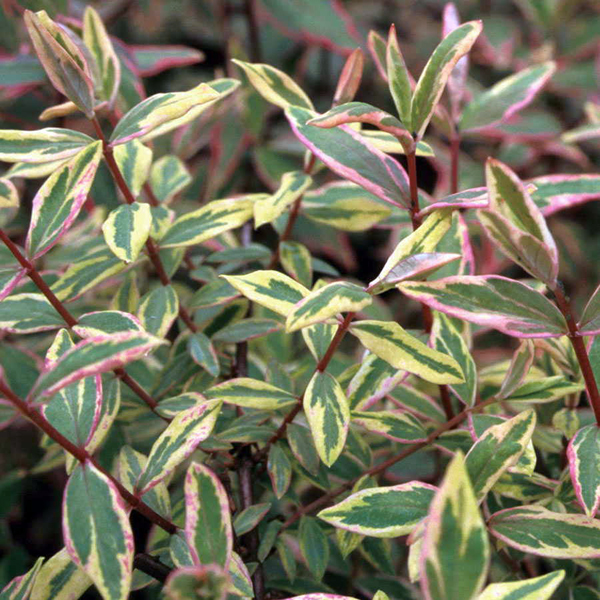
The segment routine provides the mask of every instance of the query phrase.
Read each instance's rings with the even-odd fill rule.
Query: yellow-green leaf
[[[121,260],[128,263],[137,259],[149,236],[152,222],[152,216],[149,204],[136,202],[121,206],[111,212],[102,227],[103,235],[108,246],[115,255]]]

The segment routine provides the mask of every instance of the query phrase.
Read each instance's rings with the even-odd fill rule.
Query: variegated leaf
[[[576,433],[570,441],[567,450],[567,456],[569,463],[571,478],[577,499],[589,517],[593,519],[600,505],[600,441],[598,428],[595,424],[585,426]]]
[[[436,210],[446,208],[450,208],[454,210],[461,209],[469,209],[485,208],[488,206],[487,187],[478,187],[465,190],[446,196],[439,200],[433,202],[422,208],[418,214],[421,216],[427,215]]]
[[[148,178],[153,155],[152,150],[147,146],[138,140],[134,139],[127,143],[116,146],[113,152],[115,160],[126,183],[134,197],[138,197],[144,184]]]
[[[227,231],[239,227],[252,217],[253,211],[253,203],[251,199],[246,197],[232,199],[216,200],[197,210],[187,213],[176,219],[161,240],[161,248],[178,247],[196,245]]]
[[[551,558],[570,559],[588,559],[600,557],[600,521],[591,519],[587,515],[556,513],[538,505],[529,505],[502,510],[492,515],[488,522],[488,528],[490,533],[511,547],[523,552]]]
[[[389,31],[387,43],[385,63],[389,88],[399,115],[404,127],[412,132],[414,131],[411,118],[411,110],[412,92],[411,77],[408,71],[398,43],[395,26],[392,24]]]
[[[508,468],[515,465],[525,450],[533,434],[536,423],[536,414],[532,409],[521,412],[510,420],[488,428],[485,432],[476,442],[467,454],[465,461],[466,468],[470,478],[476,498],[480,502],[501,476]]]
[[[0,304],[0,329],[13,333],[32,333],[60,328],[65,323],[43,294],[31,293],[24,293],[6,297]]]
[[[288,241],[284,241],[279,244],[280,261],[282,266],[288,274],[304,285],[308,287],[312,286],[312,258],[309,250],[304,245],[297,242]]]
[[[398,323],[385,321],[362,321],[352,325],[349,331],[357,337],[365,347],[397,369],[401,369],[415,374],[432,383],[445,384],[460,383],[465,380],[460,366],[454,358],[431,348],[408,333]]]
[[[75,333],[81,337],[92,337],[125,332],[130,331],[143,331],[143,328],[139,320],[133,315],[126,312],[115,310],[107,310],[105,311],[97,311],[85,314],[80,317],[77,324],[72,328]]]
[[[75,563],[81,567],[94,583],[104,600],[125,600],[129,596],[133,562],[134,540],[125,505],[114,483],[111,481],[89,461],[76,467],[71,476],[65,489],[63,508],[63,534],[67,550]],[[110,530],[110,536],[105,535]]]
[[[349,102],[354,98],[359,88],[363,72],[365,58],[361,48],[356,48],[348,57],[340,74],[334,96],[333,104],[337,105]]]
[[[280,499],[284,496],[290,484],[292,475],[292,468],[290,460],[280,444],[274,443],[271,447],[268,455],[267,470],[275,496]]]
[[[31,221],[27,236],[26,249],[28,256],[33,259],[40,257],[48,251],[72,225],[86,199],[95,176],[102,155],[102,143],[98,141],[90,144],[66,164],[52,174],[44,183],[38,191],[33,201]]]
[[[37,576],[30,596],[31,600],[72,600],[83,595],[92,583],[89,577],[69,558],[68,551],[64,548],[44,563]]]
[[[346,440],[350,418],[350,412],[347,399],[340,385],[334,377],[325,372],[317,371],[310,380],[303,397],[304,410],[308,420],[315,445],[321,459],[327,466],[331,466],[337,459],[343,450]]]
[[[557,400],[570,394],[574,394],[580,392],[585,388],[583,382],[575,382],[564,376],[559,375],[525,382],[514,391],[511,394],[507,399],[511,402],[545,403]]]
[[[67,159],[73,156],[94,142],[92,137],[77,131],[60,128],[46,128],[31,131],[25,130],[0,129],[0,160],[4,162],[16,163],[21,162],[38,164]]]
[[[164,203],[168,203],[180,192],[192,182],[192,179],[185,164],[180,158],[174,155],[167,155],[162,157],[153,164],[150,173],[150,184],[154,193],[158,200]]]
[[[229,404],[246,407],[264,410],[275,410],[293,403],[297,402],[296,396],[267,382],[255,379],[244,377],[229,380],[211,387],[204,391],[207,398],[219,400]]]
[[[582,333],[587,335],[600,333],[600,286],[599,286],[589,300],[584,309],[583,313],[579,322],[578,327]]]
[[[411,414],[407,412],[391,411],[353,411],[351,416],[352,422],[362,426],[370,432],[382,435],[390,439],[404,443],[413,443],[422,441],[427,437],[427,433],[419,421]]]
[[[260,270],[246,275],[236,276],[220,276],[248,299],[284,316],[288,315],[294,308],[296,304],[310,293],[306,287],[288,276],[273,270]]]
[[[237,514],[233,523],[233,528],[237,536],[240,536],[252,530],[256,527],[269,511],[272,505],[270,502],[266,502],[249,506]]]
[[[521,341],[518,348],[514,353],[498,394],[499,399],[508,397],[520,386],[527,374],[532,364],[535,357],[535,346],[531,340],[527,339]]]
[[[397,287],[406,295],[448,315],[484,326],[492,327],[512,336],[525,338],[546,337],[560,337],[568,332],[566,321],[556,306],[539,292],[517,281],[497,276],[452,276],[432,282],[402,282]]]
[[[37,560],[32,568],[26,573],[11,580],[0,592],[0,597],[3,600],[27,600],[29,597],[36,580],[44,559],[42,557]]]
[[[462,453],[458,452],[447,468],[441,487],[433,499],[426,524],[421,561],[421,584],[426,600],[470,600],[475,598],[485,583],[489,565],[490,551],[487,531],[479,510],[467,471]]]
[[[565,577],[565,570],[557,570],[541,576],[520,581],[489,584],[477,598],[477,600],[550,600],[554,593]]]
[[[534,178],[526,181],[526,185],[536,186],[531,194],[531,198],[542,211],[545,216],[551,215],[560,210],[581,204],[600,196],[600,175],[590,174],[577,175],[571,174],[554,174]]]
[[[431,502],[435,495],[437,488],[428,484],[416,481],[394,486],[369,488],[352,494],[347,498],[334,506],[321,511],[317,516],[335,527],[363,535],[382,538],[403,536],[411,533],[417,524],[427,516]]]
[[[284,109],[290,106],[298,106],[313,110],[312,102],[301,88],[286,74],[278,69],[266,64],[254,63],[250,63],[234,59],[233,62],[241,68],[257,91],[268,101]]]
[[[233,544],[233,536],[228,497],[223,485],[212,471],[202,464],[192,463],[187,471],[185,479],[185,500],[186,512],[185,535],[191,550],[194,561],[199,565],[215,564],[227,569],[231,559]]]
[[[286,323],[286,329],[288,333],[298,330],[316,323],[324,321],[342,312],[358,312],[372,303],[372,297],[360,287],[349,282],[333,282],[315,290],[298,302],[287,316]]]
[[[137,315],[142,325],[146,331],[161,338],[165,337],[178,314],[179,308],[179,301],[177,293],[171,284],[167,286],[159,286],[144,296],[141,300]]]
[[[288,206],[298,200],[309,187],[312,183],[312,177],[301,171],[293,171],[283,175],[278,190],[272,195],[264,199],[256,201],[253,208],[254,213],[255,229],[264,224],[272,222],[282,214]]]
[[[3,227],[10,223],[16,215],[19,209],[20,201],[17,190],[14,184],[10,179],[4,178],[0,178],[0,227]]]
[[[104,238],[108,246],[117,258],[127,263],[134,261],[138,257],[148,238],[152,222],[152,216],[149,204],[137,202],[121,206],[111,212],[102,227]]]

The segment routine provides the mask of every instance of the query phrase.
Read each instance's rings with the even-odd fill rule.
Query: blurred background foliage
[[[243,78],[229,58],[269,63],[292,75],[313,100],[318,110],[328,110],[346,57],[355,47],[362,47],[367,57],[363,80],[356,99],[393,112],[393,101],[366,48],[367,33],[373,29],[385,36],[389,25],[394,22],[407,64],[413,73],[419,73],[441,36],[442,0],[195,0],[111,0],[91,3],[101,14],[118,47],[125,79],[118,105],[122,113],[146,95],[172,90],[182,90],[223,75]],[[600,104],[600,3],[596,0],[456,0],[462,21],[483,19],[484,29],[472,52],[468,91],[474,95],[515,71],[553,58],[559,70],[533,103],[509,121],[467,137],[462,144],[460,189],[483,185],[485,158],[493,155],[511,166],[522,179],[554,173],[599,173],[600,149],[597,138],[567,145],[560,134],[600,117],[591,108]],[[275,190],[282,173],[301,167],[305,150],[293,136],[280,110],[265,103],[247,84],[231,100],[204,114],[192,127],[159,139],[154,146],[155,157],[174,152],[187,161],[193,180],[181,200],[191,206],[240,192]],[[0,479],[0,589],[14,576],[25,571],[34,556],[50,556],[62,546],[59,513],[65,471],[54,469],[35,477],[19,478],[19,470],[30,471],[41,455],[35,430],[25,423],[0,432],[0,473],[12,473]],[[47,83],[42,68],[32,52],[22,19],[23,9],[46,10],[52,17],[77,27],[87,3],[73,0],[0,1],[0,128],[34,129],[45,125],[87,130],[87,123],[75,115],[40,123],[39,114],[62,101]],[[365,233],[345,233],[300,217],[293,235],[323,261],[323,273],[335,275],[337,271],[367,281],[376,275],[397,239],[393,222],[386,221]],[[600,203],[589,202],[550,217],[550,226],[562,249],[564,279],[578,304],[590,295],[600,277]],[[443,131],[431,128],[426,138],[436,156],[419,158],[420,186],[437,199],[449,193],[448,141]],[[26,229],[31,202],[41,179],[21,180],[22,213],[11,225],[11,233]],[[108,175],[99,173],[92,194],[95,204],[113,208],[119,201]],[[498,257],[480,253],[476,273],[501,272],[512,275]],[[271,228],[261,228],[252,239],[273,247],[276,237]],[[9,344],[0,348],[4,364],[11,363]],[[146,525],[133,516],[140,537],[146,535]],[[334,178],[326,169],[318,175],[323,183]],[[394,299],[390,298],[389,314],[394,315]],[[21,358],[15,369],[27,369]]]

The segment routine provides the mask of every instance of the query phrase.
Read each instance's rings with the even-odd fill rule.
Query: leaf
[[[126,183],[134,197],[138,197],[144,184],[148,178],[153,156],[152,150],[138,140],[134,139],[127,143],[116,146],[113,151],[115,160]]]
[[[70,158],[75,155],[94,142],[93,138],[78,131],[60,128],[46,128],[32,131],[0,129],[0,160],[4,162],[21,162],[37,164]]]
[[[65,489],[63,508],[63,535],[67,549],[73,561],[85,571],[105,600],[125,600],[129,595],[133,563],[134,541],[126,507],[114,483],[88,460],[74,469]],[[110,537],[104,534],[110,530]]]
[[[308,287],[312,286],[312,270],[311,255],[308,249],[304,245],[297,242],[287,241],[282,241],[279,245],[280,260],[283,268],[289,274],[302,284]]]
[[[48,16],[44,10],[36,13],[26,10],[24,14],[25,23],[36,53],[54,88],[70,100],[90,119],[94,116],[94,95],[92,82],[87,65],[81,51],[65,33],[60,32],[59,28]]]
[[[464,404],[470,407],[474,405],[476,399],[477,387],[477,372],[475,363],[472,357],[466,342],[458,329],[448,317],[442,313],[436,313],[434,317],[434,322],[432,330],[433,344],[436,350],[447,354],[456,360],[460,367],[464,377],[464,383],[456,383],[452,385],[452,389]]]
[[[417,213],[421,216],[427,215],[436,210],[446,208],[458,209],[477,208],[486,208],[488,205],[487,187],[477,187],[458,192],[445,197],[426,206]]]
[[[550,79],[556,70],[555,62],[550,61],[532,66],[503,79],[470,101],[463,110],[459,123],[459,127],[462,132],[468,132],[498,124],[506,120],[532,102],[535,97]]]
[[[108,102],[109,107],[113,106],[119,88],[121,71],[120,62],[114,49],[104,25],[98,13],[89,5],[84,12],[83,31],[83,39],[85,44],[90,51],[97,65],[100,77],[100,81],[97,87],[98,97]]]
[[[349,331],[357,337],[365,347],[397,369],[401,369],[417,375],[428,381],[439,384],[450,383],[461,383],[465,379],[458,363],[452,358],[445,354],[431,348],[408,333],[398,323],[383,321],[368,321],[364,320],[352,325]]]
[[[157,287],[142,298],[137,315],[145,330],[158,337],[164,338],[167,334],[178,314],[179,308],[179,300],[177,294],[172,285]]]
[[[209,436],[214,426],[221,407],[221,401],[207,401],[180,412],[173,419],[166,429],[154,443],[149,454],[146,467],[136,484],[136,489],[141,496],[164,479],[195,450],[197,446]]]
[[[233,594],[252,598],[254,595],[252,580],[248,569],[238,554],[233,551],[229,567],[229,577],[230,581],[229,586],[229,592]]]
[[[37,576],[30,595],[31,600],[69,600],[81,597],[91,584],[90,578],[72,561],[65,547],[44,563]]]
[[[207,398],[212,399],[217,399],[229,404],[263,410],[275,410],[296,402],[297,400],[296,396],[267,382],[255,379],[244,377],[234,378],[209,388],[204,392]]]
[[[137,138],[141,141],[147,141],[185,123],[199,115],[198,108],[205,109],[207,105],[219,99],[221,95],[208,84],[202,83],[186,92],[173,92],[156,94],[144,100],[135,106],[124,115],[117,124],[110,138],[111,146],[116,146]]]
[[[466,91],[466,84],[469,68],[469,57],[467,53],[458,62],[450,74],[447,84],[448,94],[451,110],[452,117],[455,122],[459,119],[456,117],[460,114]],[[449,2],[445,5],[442,17],[443,21],[442,28],[442,37],[446,36],[453,30],[460,26],[460,17],[454,3]]]
[[[405,270],[406,265],[401,264],[404,260],[416,255],[434,252],[438,244],[451,227],[452,223],[452,213],[448,210],[439,210],[432,214],[416,230],[400,241],[386,262],[378,277],[370,282],[368,289],[377,294],[392,287],[398,276]]]
[[[77,325],[73,326],[73,331],[81,337],[92,337],[125,332],[130,331],[144,331],[140,322],[135,316],[123,311],[111,310],[105,311],[97,311],[85,314],[78,319]]]
[[[279,272],[270,270],[260,270],[246,275],[236,276],[230,276],[222,275],[221,277],[248,299],[286,317],[291,312],[296,304],[310,293],[308,289],[293,279]]]
[[[203,565],[215,564],[226,569],[231,559],[233,544],[233,535],[227,494],[217,476],[209,469],[203,465],[196,463],[192,463],[187,471],[185,479],[185,503],[186,509],[185,536],[191,549],[195,563]]]
[[[582,334],[587,335],[600,333],[600,285],[592,295],[585,307],[583,313],[579,322],[578,327]]]
[[[507,166],[493,159],[488,159],[486,166],[486,176],[490,201],[490,211],[479,211],[479,218],[491,238],[502,252],[533,275],[551,286],[555,284],[558,271],[558,252],[553,238],[539,209],[530,197],[524,185]]]
[[[594,518],[600,504],[600,443],[598,427],[594,425],[587,425],[578,431],[570,441],[567,450],[567,456],[569,463],[571,478],[577,499],[588,517]]]
[[[375,411],[353,411],[351,416],[352,422],[362,426],[368,431],[382,435],[393,440],[408,444],[423,441],[427,437],[427,433],[419,421],[411,414],[407,412]]]
[[[408,71],[403,57],[399,47],[395,26],[392,24],[389,31],[387,43],[386,60],[387,77],[390,91],[400,118],[405,128],[410,131],[414,130],[411,120],[411,108],[412,92],[411,77]]]
[[[286,331],[290,333],[316,323],[324,321],[340,312],[358,312],[372,303],[372,297],[357,285],[347,282],[333,282],[315,290],[298,302],[287,316],[286,323]]]
[[[197,332],[190,335],[188,342],[188,350],[194,362],[205,369],[208,373],[214,377],[219,376],[220,368],[218,358],[214,348],[209,338],[201,332]]]
[[[448,466],[441,486],[431,504],[425,530],[421,561],[421,584],[425,598],[433,600],[453,599],[469,600],[475,598],[485,583],[490,559],[490,550],[486,528],[480,513],[467,471],[462,453],[459,451]]]
[[[524,552],[551,558],[579,559],[600,557],[600,521],[591,519],[587,515],[556,513],[538,505],[530,505],[502,510],[492,515],[488,522],[488,528],[491,534],[510,546]]]
[[[36,383],[33,393],[40,393],[44,396],[50,396],[64,387],[88,376],[103,373],[122,366],[146,355],[163,342],[155,337],[140,331],[101,336],[84,339],[62,355],[51,367],[42,374]]]
[[[252,84],[265,100],[285,110],[288,106],[297,106],[313,110],[313,105],[311,101],[305,93],[288,75],[276,68],[266,64],[256,63],[250,63],[235,59],[231,60],[241,68]]]
[[[348,57],[340,74],[334,95],[333,104],[337,105],[349,102],[354,98],[359,88],[364,68],[364,54],[360,48],[356,48]]]
[[[26,600],[29,596],[34,585],[43,562],[43,556],[37,560],[32,568],[26,573],[11,580],[0,592],[0,597],[4,600]]]
[[[208,565],[184,566],[171,571],[165,583],[164,591],[168,600],[188,600],[192,599],[219,600],[226,597],[229,581],[226,572],[213,563]]]
[[[314,221],[345,231],[361,231],[369,229],[377,223],[388,217],[391,213],[390,208],[383,205],[379,199],[355,184],[349,182],[337,181],[306,192],[302,204],[302,213]]]
[[[294,456],[298,461],[309,473],[316,474],[319,469],[319,457],[309,430],[305,427],[292,422],[288,425],[287,432],[289,446]]]
[[[161,240],[161,248],[178,247],[184,246],[197,245],[220,234],[240,226],[253,216],[253,204],[251,200],[242,197],[235,199],[216,200],[197,210],[185,214],[177,218]]]
[[[134,57],[137,69],[141,77],[150,77],[170,69],[195,64],[204,60],[204,54],[200,51],[189,47],[178,45],[164,45],[129,45],[129,49]]]
[[[397,285],[398,289],[408,296],[448,315],[484,326],[495,328],[509,335],[522,338],[534,337],[559,337],[568,333],[567,324],[559,310],[545,296],[520,282],[497,276],[452,276],[433,282],[404,282]]]
[[[152,217],[149,204],[135,202],[135,203],[121,206],[111,212],[102,227],[104,238],[108,246],[117,258],[127,263],[136,260],[148,239],[152,222]]]
[[[48,301],[42,294],[30,293],[7,296],[0,304],[0,329],[10,333],[32,333],[56,329],[64,325],[64,321]]]
[[[323,358],[334,336],[337,329],[336,325],[324,323],[317,323],[301,330],[303,339],[309,350],[317,362]]]
[[[237,536],[240,536],[254,529],[268,512],[271,507],[271,503],[267,502],[250,506],[237,514],[232,525]]]
[[[342,126],[326,131],[306,123],[315,116],[314,112],[298,107],[289,107],[286,111],[286,115],[295,134],[302,143],[333,171],[341,177],[360,185],[368,191],[390,204],[407,208],[410,204],[410,197],[408,176],[399,163],[376,148],[358,133],[347,126]]]
[[[515,465],[525,450],[535,429],[536,421],[535,411],[529,409],[506,421],[488,428],[472,447],[465,458],[465,464],[477,501],[480,502],[501,476],[508,468]]]
[[[559,375],[525,382],[514,391],[510,395],[507,399],[511,402],[546,403],[562,398],[570,394],[578,393],[584,389],[583,383],[570,381],[566,376]]]
[[[174,155],[167,155],[162,157],[153,164],[150,173],[150,184],[154,193],[158,200],[164,203],[168,203],[180,192],[184,189],[192,182],[192,178],[182,160],[178,157]]]
[[[20,203],[18,192],[13,182],[8,179],[0,178],[0,227],[3,227],[9,224],[15,217],[18,211]]]
[[[300,550],[309,570],[315,577],[318,581],[322,579],[326,570],[329,559],[329,547],[327,539],[316,519],[304,516],[300,519],[299,534]]]
[[[254,212],[255,229],[267,223],[271,223],[281,215],[289,205],[301,198],[305,190],[309,188],[312,183],[312,177],[301,171],[295,171],[284,174],[281,180],[280,186],[274,194],[264,199],[256,201],[253,208]]]
[[[387,82],[388,81],[387,70],[387,56],[386,58],[387,46],[386,41],[376,30],[371,30],[368,35],[367,44],[369,51],[379,73],[383,80]]]
[[[513,355],[510,365],[497,395],[500,399],[508,397],[521,385],[531,366],[535,357],[535,346],[531,340],[526,339],[521,341],[519,346]]]
[[[316,371],[309,383],[304,394],[303,401],[304,410],[306,415],[317,451],[321,459],[327,466],[331,466],[337,459],[343,450],[345,444],[350,418],[350,412],[347,399],[340,385],[335,378],[326,372]]]
[[[557,570],[541,576],[516,582],[494,583],[487,586],[484,590],[477,598],[477,600],[550,600],[552,596],[565,577],[565,570]]]
[[[284,496],[290,484],[292,474],[291,467],[291,463],[287,455],[280,445],[276,443],[271,445],[268,456],[267,469],[271,484],[276,497],[280,499]]]
[[[482,21],[470,21],[451,31],[440,43],[434,51],[422,72],[417,83],[412,97],[411,108],[411,130],[415,133],[414,137],[420,139],[424,133],[451,73],[460,58],[468,53],[482,29]]]
[[[417,524],[426,517],[432,500],[436,491],[436,487],[416,481],[394,486],[369,488],[352,494],[339,503],[318,513],[318,517],[329,523],[335,527],[363,535],[384,538],[389,538],[403,536],[411,533]]]
[[[222,328],[213,336],[213,340],[226,343],[237,343],[261,337],[282,329],[282,323],[274,319],[253,318],[249,318],[234,322]]]
[[[38,191],[33,201],[31,221],[27,236],[26,249],[28,257],[32,259],[38,258],[48,251],[72,225],[85,201],[92,184],[101,158],[102,150],[102,143],[98,141],[92,143],[49,177]]]
[[[546,217],[558,211],[598,198],[600,194],[600,175],[588,174],[581,175],[565,174],[557,174],[538,177],[525,181],[526,185],[537,188],[531,192],[531,198],[542,211]]]

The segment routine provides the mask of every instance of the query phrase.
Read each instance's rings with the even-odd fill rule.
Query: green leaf
[[[574,491],[580,504],[590,518],[594,518],[600,504],[600,441],[598,428],[595,424],[585,426],[576,433],[570,441],[567,450],[567,454]]]
[[[158,200],[164,203],[168,203],[180,192],[184,189],[192,182],[192,178],[188,171],[184,162],[178,157],[174,155],[167,155],[162,157],[153,164],[150,173],[150,184],[154,193]]]
[[[600,557],[600,521],[591,519],[587,515],[556,513],[538,505],[532,505],[506,509],[493,514],[487,523],[490,533],[511,547],[523,552],[551,558],[580,559]]]
[[[32,259],[38,258],[47,252],[69,228],[75,220],[86,199],[92,184],[101,158],[102,150],[102,143],[98,141],[92,143],[49,177],[38,191],[33,201],[31,221],[27,236],[26,249],[28,256]]]
[[[484,590],[477,598],[477,600],[550,600],[554,593],[565,577],[565,570],[558,570],[538,577],[514,582],[496,583],[488,585]]]
[[[210,399],[217,399],[229,404],[240,406],[265,410],[275,410],[293,403],[297,402],[296,396],[284,390],[270,384],[264,381],[245,377],[241,377],[228,380],[205,390],[205,396]]]
[[[357,285],[347,282],[333,282],[315,290],[298,302],[287,316],[286,323],[286,331],[289,333],[328,319],[342,312],[358,312],[372,303],[372,297]]]
[[[308,421],[317,451],[321,459],[327,466],[331,466],[337,459],[344,448],[350,419],[350,412],[347,399],[340,385],[335,378],[326,372],[317,371],[311,379],[304,394],[303,401],[304,410]]]
[[[279,187],[275,193],[267,198],[256,201],[253,206],[255,225],[255,229],[264,224],[272,222],[284,213],[285,209],[299,199],[312,183],[312,178],[302,171],[293,171],[283,175]]]
[[[310,293],[308,289],[293,279],[279,272],[270,270],[260,270],[246,275],[238,276],[220,276],[248,299],[284,316],[288,315],[294,308],[296,304]]]
[[[26,293],[9,296],[0,302],[0,328],[11,333],[32,333],[54,329],[64,326],[64,321],[48,301],[42,294]]]
[[[0,597],[4,600],[27,600],[29,597],[36,580],[44,559],[42,557],[37,560],[32,568],[26,573],[13,579],[0,592]]]
[[[149,237],[152,220],[150,205],[137,202],[121,206],[111,212],[102,227],[104,238],[108,246],[117,258],[127,263],[134,261],[139,255]]]
[[[407,443],[413,443],[422,441],[427,437],[427,433],[421,424],[414,416],[407,412],[375,411],[352,411],[352,422],[362,426],[368,431],[382,435],[392,440]]]
[[[310,572],[314,575],[317,580],[321,580],[326,570],[329,559],[329,547],[327,538],[315,518],[305,516],[300,520],[299,531],[300,550]]]
[[[503,79],[476,97],[466,105],[462,113],[459,124],[460,131],[467,132],[494,125],[506,120],[532,102],[535,97],[556,71],[556,64],[551,61],[531,66]]]
[[[281,499],[285,494],[290,485],[292,473],[291,468],[291,463],[286,453],[278,443],[271,445],[268,456],[267,469],[276,498]]]
[[[535,357],[535,347],[533,342],[529,338],[521,341],[518,348],[514,353],[499,392],[497,394],[499,398],[504,398],[508,397],[520,386],[527,374],[532,364]]]
[[[206,335],[200,332],[190,334],[188,342],[188,350],[194,362],[205,369],[208,373],[214,377],[218,377],[220,370],[218,358],[210,340]]]
[[[536,416],[534,411],[530,409],[522,412],[507,421],[488,428],[472,447],[466,456],[465,463],[477,500],[481,501],[505,471],[510,467],[515,465],[525,450],[530,441],[536,425]]]
[[[85,314],[78,319],[78,323],[72,328],[75,333],[81,337],[89,337],[126,332],[127,331],[143,331],[141,324],[137,318],[129,313],[115,310],[108,310],[104,311],[98,311]]]
[[[159,337],[164,338],[167,334],[174,321],[177,317],[179,309],[179,300],[176,292],[172,285],[157,287],[142,298],[137,315],[145,330]]]
[[[68,600],[81,597],[92,583],[89,577],[72,561],[65,547],[44,563],[37,576],[30,596],[31,600]]]
[[[67,549],[73,561],[81,567],[92,580],[104,600],[125,600],[129,595],[133,563],[134,541],[127,509],[115,485],[89,461],[76,467],[69,479],[65,492],[63,508],[63,533]],[[109,530],[110,536],[105,535]]]
[[[4,162],[45,163],[70,158],[94,142],[92,137],[77,131],[60,128],[45,128],[31,131],[21,130],[0,129],[0,160]]]
[[[64,387],[91,375],[97,375],[125,365],[146,355],[164,342],[156,337],[140,331],[127,332],[84,339],[66,352],[42,374],[36,383],[33,393],[40,393],[44,396],[50,396]]]
[[[319,469],[319,456],[317,452],[312,438],[309,431],[306,427],[291,422],[287,427],[288,442],[294,456],[298,461],[309,473],[316,474]]]
[[[194,566],[184,566],[171,572],[164,586],[164,591],[168,600],[191,600],[195,599],[212,600],[219,600],[227,596],[229,580],[227,573],[215,564],[207,564]]]
[[[237,343],[264,336],[282,329],[281,322],[273,319],[257,318],[248,318],[230,324],[222,328],[213,336],[213,340],[226,343]]]
[[[253,201],[247,197],[232,199],[216,200],[197,210],[187,213],[176,219],[164,236],[161,240],[161,248],[176,247],[195,245],[235,228],[243,224],[253,216]]]
[[[254,529],[268,512],[271,507],[271,503],[267,502],[250,506],[237,514],[232,525],[237,536],[240,536]]]
[[[411,79],[398,43],[395,26],[392,24],[389,31],[387,43],[386,60],[385,58],[389,88],[399,115],[401,121],[406,129],[413,131],[411,120],[411,108],[412,92]]]
[[[511,402],[545,403],[557,400],[571,394],[578,393],[584,389],[584,383],[574,382],[563,376],[559,375],[541,379],[537,379],[532,381],[527,381],[510,394],[507,399]]]
[[[384,538],[391,538],[406,535],[412,532],[417,524],[427,516],[430,505],[436,491],[436,487],[416,481],[394,486],[369,488],[352,494],[339,503],[318,513],[318,517],[329,523],[335,527],[363,535]]]
[[[421,585],[427,598],[434,600],[470,600],[476,597],[486,581],[490,557],[490,551],[487,531],[479,510],[467,471],[462,453],[459,451],[448,466],[441,486],[432,502],[426,524],[421,561]]]
[[[312,258],[310,253],[306,246],[297,242],[285,241],[280,243],[279,247],[280,259],[282,266],[288,274],[304,285],[308,287],[312,286]]]
[[[415,374],[432,383],[445,384],[460,383],[465,380],[460,366],[455,359],[441,352],[432,349],[408,333],[398,323],[383,321],[361,321],[352,325],[350,329],[351,333],[357,337],[365,347],[397,369],[402,369]]]
[[[83,40],[96,62],[98,68],[100,80],[97,89],[98,97],[108,102],[109,107],[112,107],[118,92],[121,72],[120,67],[120,62],[114,49],[104,25],[96,10],[89,6],[84,11],[83,34]]]
[[[567,324],[557,307],[539,292],[517,281],[497,276],[452,276],[432,282],[402,282],[397,287],[406,295],[448,315],[484,326],[492,327],[512,336],[525,338],[532,337],[560,337],[568,332]]]
[[[427,63],[420,76],[414,91],[411,104],[411,129],[415,134],[415,138],[420,139],[424,133],[443,91],[450,74],[461,57],[468,53],[482,29],[482,21],[471,21],[460,26],[449,33],[436,48]]]
[[[234,59],[232,61],[242,69],[251,83],[256,89],[267,101],[284,109],[290,106],[298,106],[309,109],[314,109],[311,101],[302,89],[286,74],[278,69],[266,64],[254,63],[250,63]]]
[[[197,446],[209,436],[214,426],[221,407],[221,401],[207,401],[180,412],[176,415],[167,428],[154,443],[149,454],[147,464],[136,485],[136,489],[141,494],[145,493],[164,479],[195,450]]]
[[[185,479],[185,501],[186,511],[185,534],[195,562],[201,564],[215,564],[226,569],[231,559],[233,544],[233,536],[228,497],[226,492],[218,478],[212,471],[203,465],[196,463],[192,463],[187,471]]]

